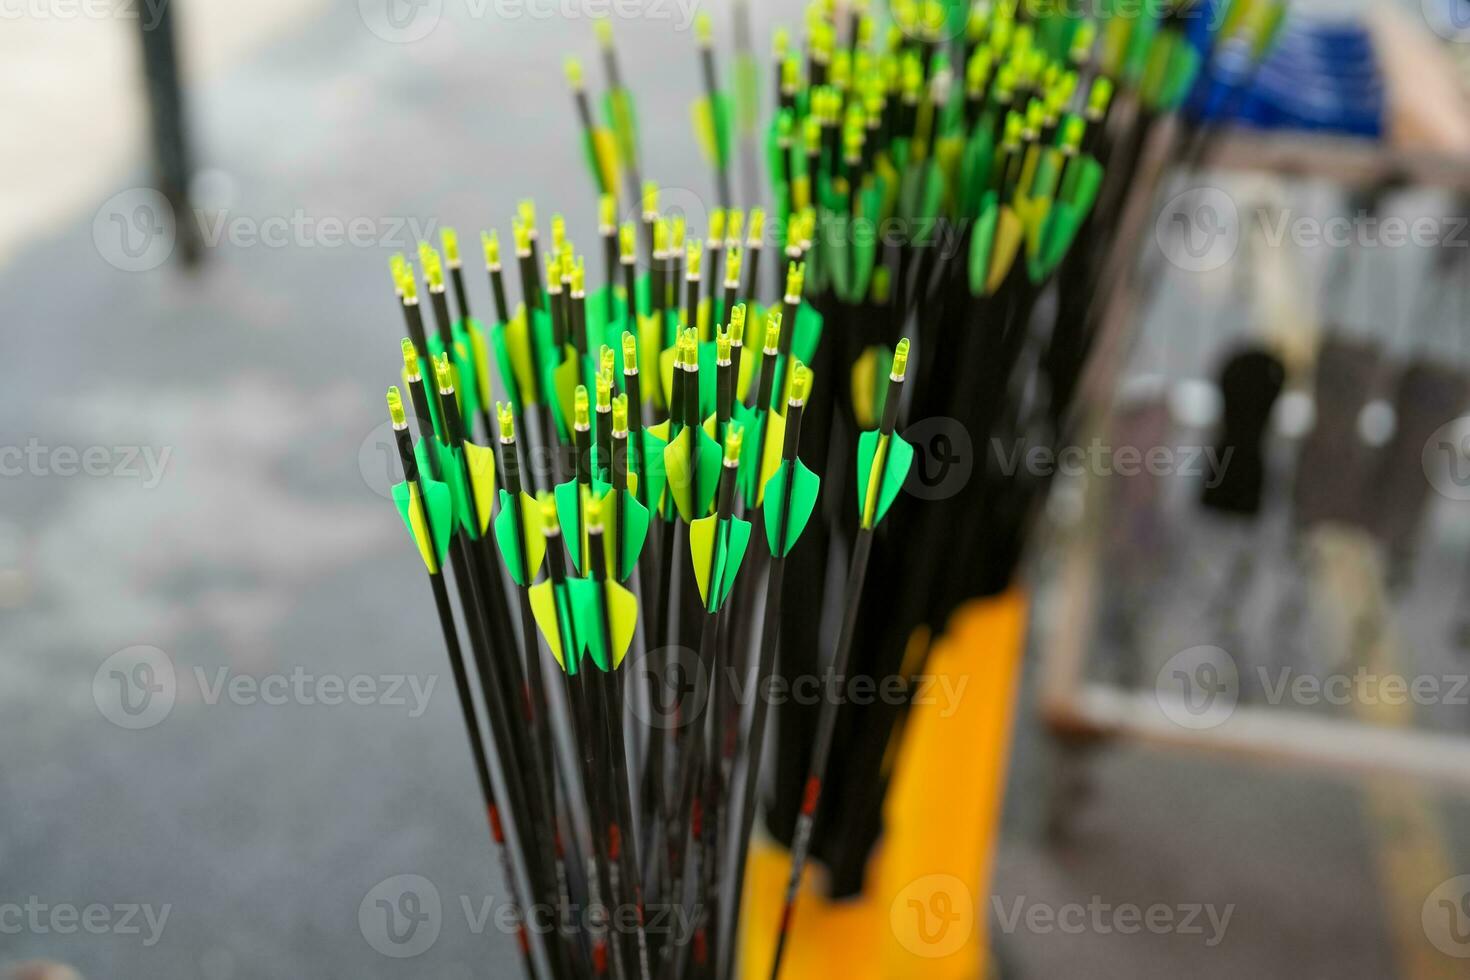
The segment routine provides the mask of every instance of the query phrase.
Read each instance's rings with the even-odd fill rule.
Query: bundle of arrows
[[[481,234],[494,321],[476,319],[456,233],[391,264],[405,330],[401,384],[387,394],[404,476],[393,497],[428,573],[494,844],[518,910],[525,971],[533,977],[733,977],[742,901],[784,902],[774,963],[741,965],[747,975],[778,975],[805,862],[820,858],[834,898],[860,893],[908,703],[782,702],[769,718],[772,680],[914,677],[957,604],[1008,587],[1045,481],[974,458],[967,479],[932,479],[962,444],[1057,445],[1067,438],[1073,394],[1090,346],[1119,215],[1147,134],[1182,105],[1203,65],[1225,52],[1258,63],[1280,18],[1276,3],[1240,0],[1210,19],[1189,2],[1152,17],[1039,16],[1008,3],[894,2],[891,23],[820,0],[808,10],[803,51],[776,35],[773,112],[764,140],[771,210],[731,208],[734,147],[755,144],[759,72],[745,42],[737,43],[734,92],[723,90],[709,21],[698,21],[698,62],[705,89],[692,114],[712,165],[713,205],[698,239],[683,215],[661,211],[658,185],[642,182],[637,114],[605,22],[598,33],[608,88],[596,112],[577,62],[566,66],[599,210],[600,283],[589,291],[586,262],[557,214],[546,243],[529,201],[512,218],[515,282],[509,287],[497,232]],[[761,832],[791,848],[786,894],[745,896],[747,846]],[[599,909],[540,928],[530,909]],[[736,38],[749,36],[737,3]]]

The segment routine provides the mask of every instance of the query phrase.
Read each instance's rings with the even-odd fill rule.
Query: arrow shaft
[[[802,872],[808,856],[811,834],[820,801],[822,786],[834,737],[839,704],[836,698],[823,701],[807,776],[805,793],[793,840],[791,865],[770,976],[774,980],[778,978],[798,894]],[[869,528],[859,532],[855,543],[846,586],[846,599],[836,652],[828,674],[829,681],[845,676],[847,672],[873,538],[873,530]]]

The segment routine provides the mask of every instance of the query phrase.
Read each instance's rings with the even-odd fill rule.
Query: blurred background
[[[39,977],[517,976],[514,937],[494,924],[505,890],[484,834],[440,651],[421,642],[433,616],[387,497],[397,469],[381,400],[401,326],[383,270],[445,224],[505,230],[517,201],[530,196],[585,229],[596,219],[560,60],[593,50],[591,0],[259,0],[0,0],[0,269],[7,393],[0,439],[0,971]],[[1281,46],[1240,100],[1190,110],[1225,118],[1206,158],[1140,180],[1134,286],[1117,300],[1083,405],[1095,454],[1062,459],[1022,576],[1034,598],[988,892],[974,896],[998,975],[1024,977],[1463,977],[1470,954],[1470,422],[1464,417],[1470,356],[1470,113],[1465,86],[1470,7],[1456,0],[1415,3],[1293,4]],[[708,177],[687,119],[699,76],[689,31],[701,0],[641,0],[612,8],[624,65],[639,94],[646,169],[671,194],[708,195]],[[438,934],[414,960],[396,960],[365,913],[383,885],[408,874],[431,882]],[[1231,492],[1221,448],[1244,428],[1257,446],[1261,492]],[[756,50],[803,11],[787,0],[750,5]]]

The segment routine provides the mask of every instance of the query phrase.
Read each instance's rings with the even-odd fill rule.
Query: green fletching
[[[537,528],[536,522],[539,518],[539,507],[535,499],[523,491],[514,504],[508,491],[501,489],[499,493],[500,511],[494,520],[496,542],[513,580],[519,585],[526,586],[536,577],[545,553],[545,537]],[[529,573],[522,562],[515,520],[515,506],[519,506],[528,549],[530,553]]]
[[[984,293],[990,265],[990,257],[993,247],[995,230],[998,218],[998,212],[995,193],[991,192],[986,197],[974,227],[972,235],[969,260],[969,286],[971,294],[977,296]]]
[[[576,480],[570,480],[553,487],[553,493],[558,520],[562,533],[562,538],[573,565],[579,573],[586,574],[583,564],[583,546],[585,539],[585,529],[582,521],[583,507],[583,496]]]
[[[589,578],[570,578],[566,583],[569,592],[574,629],[579,645],[579,650],[585,650],[597,668],[603,671],[609,670],[609,652],[605,644],[601,624],[601,601],[602,591],[596,582]]]
[[[551,382],[553,414],[560,438],[565,444],[572,441],[575,388],[580,383],[578,375],[578,357],[570,345],[564,345],[561,349],[560,361],[550,371]]]
[[[637,564],[645,542],[650,520],[649,510],[645,507],[629,492],[625,490],[621,495],[620,505],[623,509],[623,539],[617,543],[620,554],[620,561],[616,578],[621,581],[626,581],[631,575]]]
[[[448,488],[441,482],[423,479],[428,499],[428,521],[433,530],[431,543],[428,528],[424,528],[422,508],[416,506],[419,496],[418,486],[400,481],[391,488],[395,505],[405,525],[418,547],[420,555],[430,573],[438,572],[448,551],[451,528],[451,505]]]
[[[858,506],[862,528],[871,528],[880,523],[900,491],[909,471],[914,453],[913,447],[896,434],[884,438],[877,429],[863,432],[859,439],[857,466]],[[876,458],[882,449],[882,459]]]
[[[513,404],[519,409],[523,403],[535,404],[539,402],[539,380],[535,377],[530,356],[530,333],[524,316],[517,316],[508,323],[498,324],[490,330],[490,340],[495,352],[501,379]]]
[[[756,482],[758,474],[758,465],[759,439],[755,436],[759,431],[760,420],[755,409],[738,401],[733,405],[732,422],[740,427],[743,432],[750,434],[742,440],[739,467],[737,478],[737,490],[747,502],[747,506],[754,506]],[[746,357],[741,362],[756,360],[752,357]]]
[[[721,451],[719,445],[699,426],[686,426],[664,450],[663,454],[669,490],[679,514],[687,523],[708,513],[718,483],[721,464]],[[693,492],[698,489],[698,499],[694,499]]]
[[[764,521],[768,545],[774,558],[787,555],[804,530],[814,510],[820,489],[820,479],[797,458],[795,462],[795,478],[791,490],[791,507],[787,517],[787,525],[784,546],[778,547],[777,539],[779,516],[774,509],[784,497],[786,482],[792,472],[790,463],[783,461],[765,487],[766,500],[774,506],[765,512]]]
[[[666,420],[658,425],[644,428],[642,432],[643,454],[643,472],[639,475],[642,498],[649,503],[650,510],[659,511],[667,486],[667,475],[664,457],[664,453],[667,443],[668,422]]]
[[[631,95],[623,88],[611,89],[604,97],[603,102],[604,117],[613,131],[620,157],[625,164],[636,160],[638,137],[636,111]]]
[[[823,315],[807,302],[803,300],[797,308],[795,331],[792,341],[791,353],[805,364],[811,364],[815,357],[816,350],[821,338],[823,329]]]
[[[561,620],[563,616],[570,618],[561,597],[552,582],[548,579],[532,587],[529,591],[529,599],[534,619],[554,658],[567,674],[574,676],[577,672],[579,658],[575,656],[568,658],[564,656],[563,639]]]
[[[453,526],[465,528],[474,537],[478,537],[479,529],[474,527],[471,519],[468,500],[469,488],[462,462],[462,455],[435,439],[434,443],[439,470],[449,491]],[[429,465],[428,452],[424,440],[420,439],[415,443],[415,456],[419,471],[426,474],[434,472],[435,468]]]
[[[608,605],[613,647],[612,652],[612,666],[615,670],[621,665],[636,633],[639,606],[636,596],[630,591],[615,582],[609,581],[604,585]]]
[[[480,523],[476,533],[483,534],[488,529],[493,511],[496,491],[495,482],[495,455],[493,450],[466,440],[463,444],[466,466],[468,470],[469,481]]]
[[[719,609],[726,600],[743,561],[751,532],[750,522],[735,517],[723,522],[713,515],[690,523],[689,540],[696,580],[706,611],[713,613]]]
[[[723,573],[720,583],[717,608],[727,601],[747,550],[752,530],[751,522],[739,518],[730,518],[726,545],[727,554],[723,566]]]

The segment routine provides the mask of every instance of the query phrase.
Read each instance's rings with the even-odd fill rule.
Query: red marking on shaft
[[[615,861],[619,860],[620,855],[621,841],[620,826],[616,823],[612,823],[609,827],[608,833],[609,843],[609,856],[610,860]]]
[[[793,910],[793,906],[790,902],[783,906],[783,910],[780,923],[779,932],[783,933],[787,932],[789,928]]]
[[[809,777],[804,793],[801,813],[809,816],[815,812],[821,791],[821,781],[817,776]]]
[[[494,840],[499,844],[504,844],[504,836],[500,818],[497,806],[492,804],[487,807],[488,816]]]
[[[528,934],[524,926],[520,926],[517,931],[518,944],[522,953],[528,955],[530,950],[529,939]]]
[[[594,945],[592,956],[594,971],[599,975],[607,973],[607,948],[605,940],[599,940]]]
[[[696,798],[693,802],[691,809],[691,827],[693,837],[697,839],[702,835],[702,824],[703,816],[702,803],[700,799]]]
[[[707,963],[708,948],[705,932],[702,926],[696,933],[694,939],[694,958],[696,963],[702,967]]]

